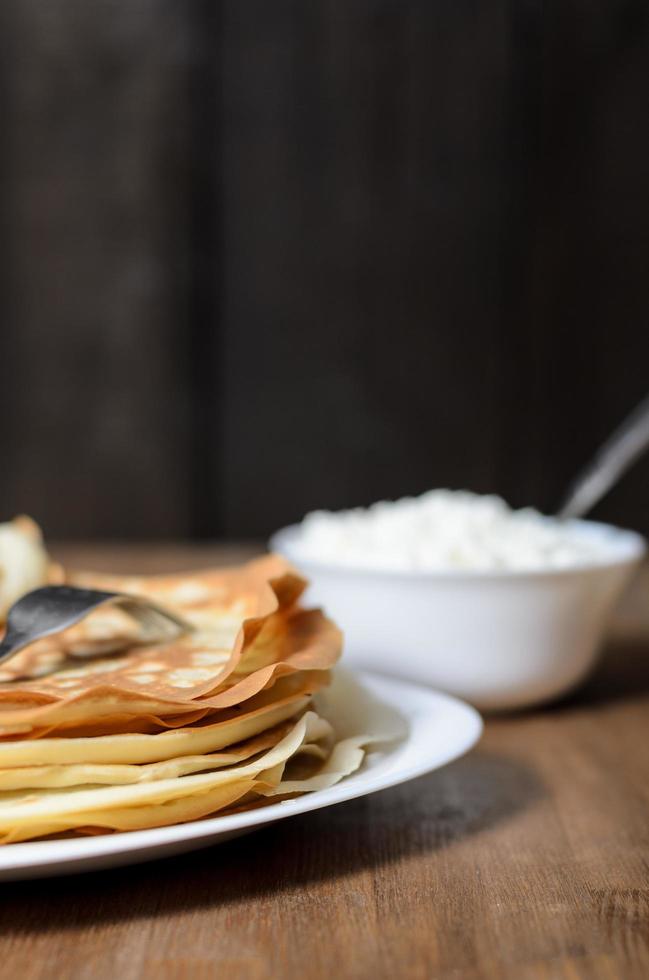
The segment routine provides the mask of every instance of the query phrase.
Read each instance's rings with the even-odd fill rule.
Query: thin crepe
[[[354,736],[334,745],[334,729],[311,710],[313,695],[327,685],[341,648],[341,632],[318,610],[303,610],[298,603],[306,584],[281,558],[269,557],[235,570],[148,578],[70,574],[67,581],[146,596],[175,610],[193,625],[191,632],[170,643],[145,632],[118,609],[102,609],[65,633],[33,645],[0,672],[0,844],[60,834],[93,834],[162,826],[257,806],[332,785],[361,765],[368,737]]]
[[[249,763],[213,772],[162,779],[128,785],[86,788],[40,789],[0,793],[0,842],[22,839],[53,832],[50,828],[54,826],[59,830],[72,830],[88,825],[115,829],[110,812],[124,811],[134,819],[131,826],[150,826],[150,814],[146,814],[146,808],[177,802],[173,823],[186,819],[180,800],[192,801],[221,788],[234,787],[242,783],[244,793],[249,791],[251,782],[267,788],[280,782],[285,763],[317,732],[319,719],[313,712],[307,712],[278,743]],[[228,802],[232,801],[228,792]]]
[[[198,755],[186,755],[159,762],[140,764],[104,764],[100,763],[56,764],[0,769],[0,793],[8,791],[37,788],[61,788],[74,786],[125,785],[183,776],[223,768],[240,763],[275,745],[287,732],[287,723],[220,752]]]
[[[208,693],[238,667],[242,658],[256,642],[261,646],[272,646],[285,630],[283,613],[295,605],[306,584],[281,558],[270,556],[250,563],[240,569],[201,572],[183,576],[113,578],[88,574],[70,577],[73,583],[151,598],[177,612],[192,624],[193,632],[175,642],[163,645],[165,660],[159,660],[160,647],[155,645],[148,651],[139,649],[140,629],[134,622],[131,635],[121,634],[125,656],[80,663],[71,655],[82,639],[89,648],[94,637],[100,639],[99,652],[125,614],[112,608],[101,609],[69,630],[31,645],[4,665],[0,673],[0,707],[17,708],[63,700],[96,683],[96,674],[115,674],[111,678],[118,688],[159,697],[185,701]],[[162,679],[153,677],[142,684],[141,674],[163,674]],[[169,679],[166,672],[181,671]]]
[[[269,699],[266,692],[258,699],[253,699],[247,712],[232,710],[216,722],[183,727],[154,734],[142,733],[124,733],[94,736],[68,737],[47,737],[40,739],[13,740],[0,743],[0,768],[12,768],[46,764],[99,763],[121,764],[154,762],[174,758],[184,754],[201,754],[217,751],[247,739],[303,712],[311,700],[311,692],[301,691],[275,701]]]
[[[215,814],[242,801],[251,807],[259,797],[274,795],[282,797],[331,785],[357,769],[363,758],[362,744],[372,740],[361,736],[344,740],[335,747],[321,774],[304,779],[283,779],[284,775],[299,754],[310,749],[314,741],[331,736],[330,726],[313,712],[307,712],[277,744],[250,763],[211,773],[167,779],[137,785],[51,790],[0,793],[0,843],[10,843],[63,832],[82,833],[113,830],[132,830],[184,822]]]
[[[109,690],[99,687],[78,700],[47,706],[33,720],[4,726],[0,731],[0,746],[7,741],[13,743],[17,740],[36,740],[56,735],[66,738],[137,733],[149,734],[241,716],[263,704],[280,701],[290,696],[304,693],[313,694],[329,683],[331,671],[324,670],[297,670],[285,676],[271,677],[271,682],[259,691],[250,690],[250,697],[239,703],[218,708],[211,707],[209,702],[198,700],[185,705],[171,705],[167,703],[149,702],[126,695],[117,696]]]
[[[293,726],[291,722],[285,722],[256,736],[228,747],[224,750],[205,754],[181,755],[167,760],[142,764],[104,764],[100,763],[56,764],[0,769],[0,801],[2,792],[35,788],[61,788],[74,786],[123,785],[157,781],[230,767],[250,759],[275,745],[288,734]],[[332,742],[333,728],[323,719],[318,719],[311,724],[308,742],[301,747],[300,751],[320,759],[326,759],[328,753],[325,747],[317,744],[324,741],[328,743]]]
[[[213,622],[211,633],[205,623],[206,600],[201,600],[202,625],[194,632],[171,643],[129,648],[124,654],[79,662],[36,644],[24,653],[22,662],[12,667],[15,680],[0,684],[0,737],[38,737],[60,728],[99,723],[110,726],[118,717],[126,726],[129,718],[146,718],[150,725],[176,724],[191,723],[212,712],[242,703],[284,676],[300,671],[328,671],[339,658],[342,642],[340,631],[319,610],[302,610],[294,605],[305,583],[280,559],[268,558],[250,564],[242,581],[257,583],[256,607],[250,587],[245,594],[246,607],[263,613],[243,621],[230,649],[224,649],[223,608],[209,607]],[[203,588],[208,575],[213,599],[217,592],[216,583],[226,580],[228,592],[218,595],[218,603],[227,605],[230,619],[237,587],[228,578],[234,576],[241,585],[242,573],[201,573],[199,578]],[[268,582],[264,577],[282,568],[285,574]],[[181,610],[186,617],[196,616],[193,607]],[[156,599],[169,592],[168,579],[165,589],[159,588]],[[197,577],[191,577],[184,583],[198,587]],[[226,630],[232,643],[232,622]]]

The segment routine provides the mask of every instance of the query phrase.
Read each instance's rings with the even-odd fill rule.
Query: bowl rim
[[[268,542],[269,550],[279,554],[307,573],[323,572],[373,578],[377,580],[418,581],[442,582],[524,580],[539,578],[556,578],[595,573],[638,564],[648,552],[648,541],[639,532],[602,522],[573,519],[565,522],[579,533],[609,538],[616,548],[611,548],[610,554],[598,560],[584,561],[561,567],[534,567],[515,569],[498,568],[478,569],[454,569],[424,570],[373,568],[368,566],[324,562],[311,558],[302,558],[295,550],[295,540],[299,535],[302,526],[298,523],[281,528],[272,534]]]

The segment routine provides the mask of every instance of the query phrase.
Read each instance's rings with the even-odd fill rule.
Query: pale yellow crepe
[[[302,744],[309,741],[319,718],[313,713],[308,711],[277,744],[250,763],[210,773],[163,779],[133,785],[87,788],[40,789],[0,793],[0,842],[9,833],[14,841],[53,832],[42,828],[74,829],[85,825],[111,827],[110,811],[161,805],[171,801],[199,797],[209,792],[228,785],[256,781],[270,785],[279,783],[285,762],[298,751]],[[140,826],[151,826],[146,822]]]
[[[219,786],[200,796],[172,800],[157,805],[109,810],[99,814],[87,813],[76,821],[68,816],[33,823],[28,827],[18,824],[0,833],[0,844],[10,844],[51,835],[74,832],[84,834],[111,831],[126,831],[177,824],[194,820],[211,815],[235,803],[247,794],[255,786],[256,780],[250,779]],[[84,818],[86,823],[80,823]]]
[[[100,830],[132,830],[184,822],[215,814],[242,800],[253,806],[256,799],[274,795],[284,797],[302,792],[329,787],[358,768],[362,761],[362,737],[345,740],[334,747],[330,763],[320,775],[301,780],[281,779],[288,763],[307,747],[322,719],[309,712],[275,747],[250,764],[204,775],[180,777],[137,786],[50,791],[46,790],[0,794],[0,843],[10,843],[67,831],[82,833]]]
[[[226,720],[207,725],[175,729],[153,735],[145,734],[125,734],[72,738],[46,738],[35,740],[15,740],[0,743],[0,768],[12,768],[48,764],[96,763],[105,764],[137,764],[167,760],[186,754],[201,754],[220,750],[258,734],[302,712],[310,702],[310,695],[298,694],[281,701],[267,703],[246,714],[235,714]]]
[[[292,728],[292,722],[285,722],[248,740],[229,747],[223,751],[200,755],[185,755],[162,761],[140,764],[78,763],[20,767],[12,769],[0,769],[0,793],[20,789],[56,789],[69,786],[114,786],[138,783],[146,783],[225,768],[252,758],[281,741]],[[322,760],[328,757],[333,739],[333,730],[330,724],[322,718],[315,717],[309,728],[309,739],[300,746],[299,752]]]
[[[98,763],[56,764],[0,769],[0,793],[12,790],[36,788],[58,788],[74,786],[107,785],[122,785],[149,782],[223,768],[240,763],[275,745],[288,732],[285,724],[221,752],[198,755],[186,755],[154,763],[136,764],[104,764]]]
[[[185,755],[154,763],[138,764],[102,764],[94,763],[72,764],[60,764],[0,769],[0,793],[13,790],[36,788],[58,788],[74,786],[124,785],[172,778],[229,767],[251,758],[275,745],[288,734],[292,726],[290,722],[275,727],[257,736],[233,746],[224,751],[198,755]],[[327,758],[333,738],[333,730],[328,722],[316,716],[309,727],[309,739],[300,747],[299,752],[322,760]],[[328,746],[318,745],[317,742],[326,742]]]
[[[275,787],[262,791],[262,795],[268,796],[289,795],[314,791],[329,788],[358,769],[364,760],[366,746],[375,740],[369,735],[361,735],[340,741],[334,747],[326,761],[316,774],[304,779],[284,779]],[[313,755],[312,748],[318,749],[317,746],[306,746],[305,749]]]

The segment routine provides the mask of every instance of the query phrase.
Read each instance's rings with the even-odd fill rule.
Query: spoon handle
[[[649,397],[646,397],[631,413],[605,442],[588,465],[580,472],[570,488],[558,512],[560,518],[578,518],[590,510],[611,488],[618,480],[649,447]]]

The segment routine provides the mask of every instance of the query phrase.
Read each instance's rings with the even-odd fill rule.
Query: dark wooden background
[[[514,503],[552,508],[573,472],[649,387],[649,6],[645,0],[345,0],[4,0],[0,7],[2,128],[0,148],[0,513],[31,512],[52,536],[260,536],[318,506],[337,507],[444,485],[502,492]],[[649,531],[649,461],[645,460],[596,512],[600,516]]]

